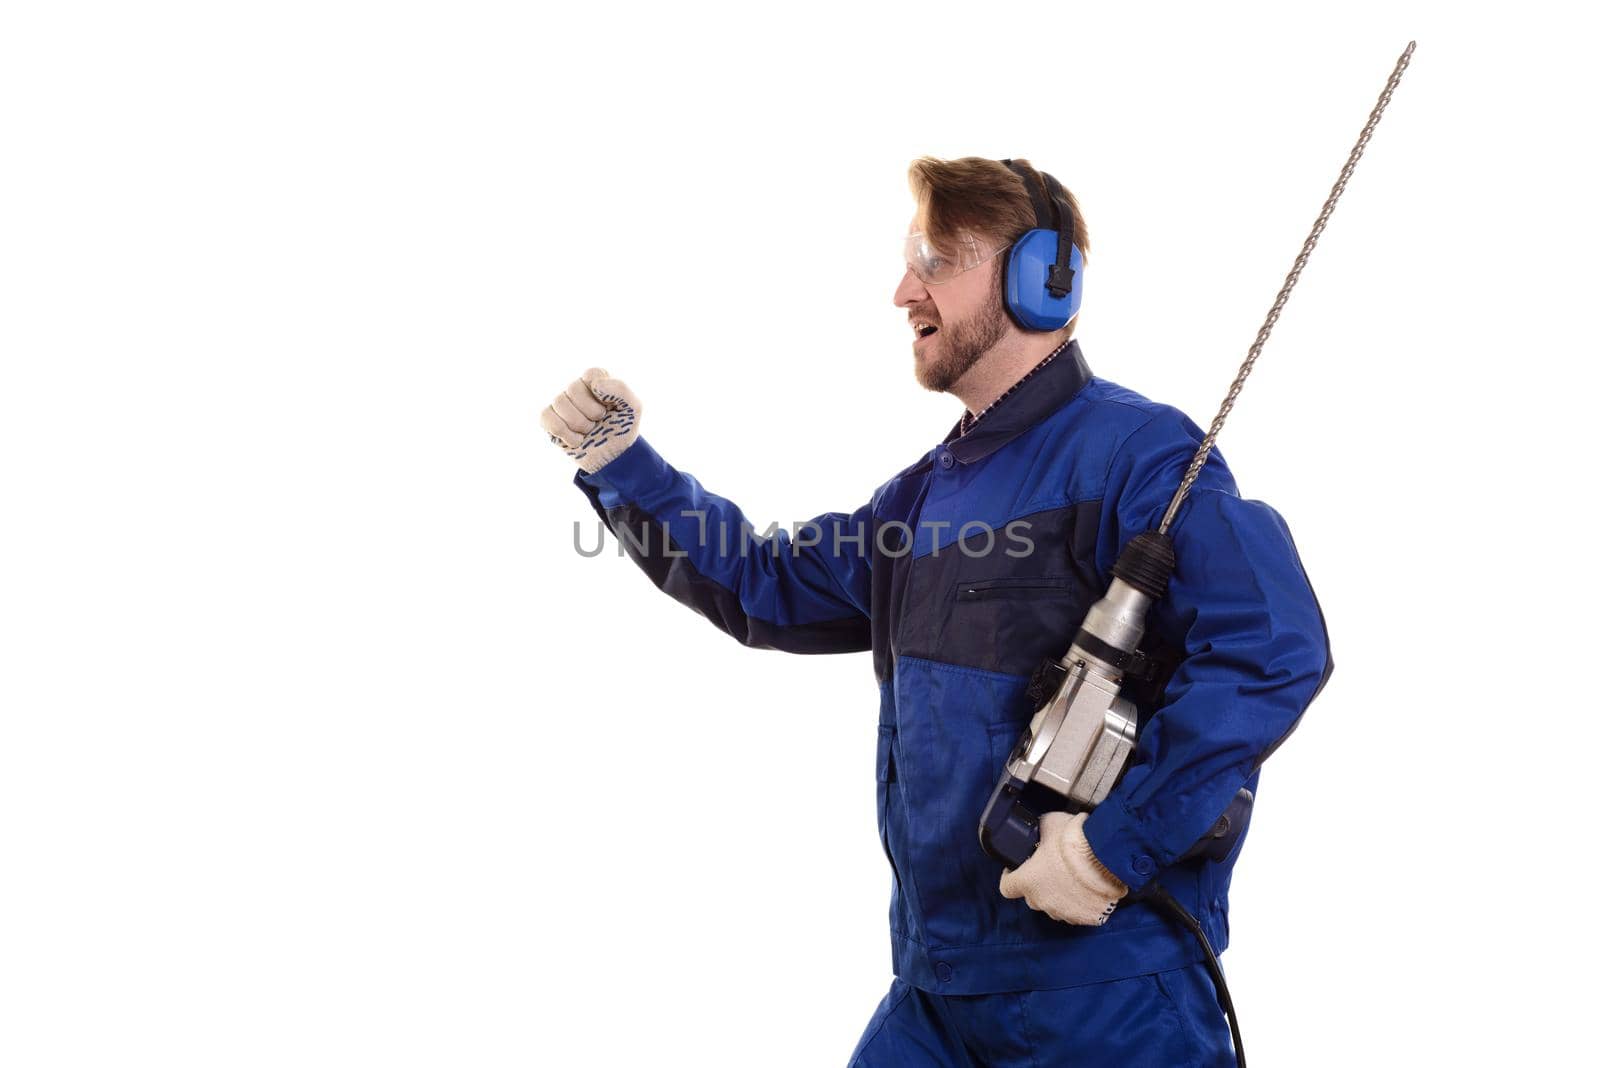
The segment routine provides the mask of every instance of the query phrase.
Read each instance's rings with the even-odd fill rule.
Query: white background
[[[0,1064],[29,1065],[842,1064],[889,980],[886,866],[873,827],[874,686],[869,657],[797,658],[744,649],[653,589],[628,561],[575,555],[572,526],[594,518],[535,416],[585,366],[605,365],[639,392],[651,443],[763,525],[851,507],[944,435],[960,406],[914,385],[905,315],[891,306],[914,156],[1025,155],[1080,197],[1093,245],[1079,339],[1095,371],[1208,421],[1395,61],[1413,37],[1415,59],[1221,440],[1241,487],[1286,516],[1325,609],[1338,667],[1328,687],[1266,771],[1253,831],[1235,876],[1229,975],[1257,1065],[1573,1063],[1592,1055],[1594,697],[1590,688],[1595,196],[1591,35],[1547,5],[1328,6],[830,5],[537,11],[532,4],[17,4],[0,21],[0,569]]]

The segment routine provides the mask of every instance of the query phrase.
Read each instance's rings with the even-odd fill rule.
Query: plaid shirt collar
[[[1033,427],[1070,402],[1093,377],[1076,340],[1072,340],[1038,365],[1003,396],[970,421],[964,420],[952,428],[943,443],[956,462],[967,464],[981,460]],[[1030,383],[1026,389],[1020,388],[1024,382]]]
[[[1056,356],[1063,352],[1071,342],[1071,338],[1045,357],[1000,396],[975,415],[969,409],[964,413],[956,429],[955,437],[959,439],[972,430],[980,421],[1000,404],[1016,393],[1026,383],[1054,360]]]

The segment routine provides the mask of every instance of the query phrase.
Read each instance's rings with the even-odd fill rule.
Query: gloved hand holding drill
[[[539,422],[551,439],[572,457],[584,472],[592,474],[623,452],[638,436],[642,405],[626,384],[599,368],[590,368],[542,411]]]
[[[1034,854],[1017,869],[1005,871],[1000,880],[1000,891],[1005,898],[1025,898],[1030,907],[1063,923],[1102,926],[1115,910],[1120,899],[1128,893],[1128,887],[1105,868],[1095,856],[1082,830],[1087,815],[1048,811],[1040,818],[1040,841]]]

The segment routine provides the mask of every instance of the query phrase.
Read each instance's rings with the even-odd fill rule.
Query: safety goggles
[[[945,250],[934,247],[923,232],[911,232],[905,238],[904,257],[908,268],[926,285],[942,284],[969,270],[979,266],[1009,246],[992,248],[969,233],[958,234],[954,248]]]

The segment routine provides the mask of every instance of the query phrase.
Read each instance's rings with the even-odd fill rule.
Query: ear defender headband
[[[1074,242],[1076,231],[1075,220],[1063,188],[1053,177],[1040,171],[1042,181],[1035,181],[1010,159],[1000,161],[1022,180],[1034,209],[1036,226],[1014,242],[1002,264],[1002,282],[1006,311],[1022,329],[1047,332],[1061,329],[1079,310],[1082,298],[1082,254]]]

